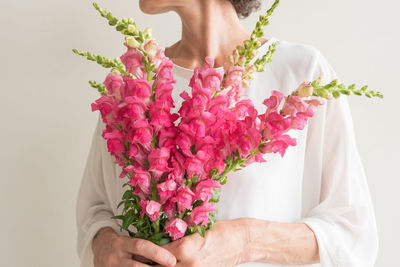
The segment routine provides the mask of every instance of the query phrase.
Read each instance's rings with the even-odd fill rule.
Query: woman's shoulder
[[[280,39],[276,37],[271,37],[268,42],[271,46],[274,43],[278,42],[278,43],[274,58],[278,56],[284,58],[288,60],[295,61],[317,60],[321,55],[320,50],[310,44],[302,43]]]
[[[316,79],[320,76],[326,76],[325,79],[330,79],[335,75],[330,65],[319,49],[310,44],[295,42],[277,38],[278,37],[272,37],[267,42],[268,44],[260,52],[261,56],[268,51],[268,47],[274,43],[278,42],[275,52],[272,59],[271,66],[275,73],[288,73],[293,77],[297,77],[302,80],[312,80]]]

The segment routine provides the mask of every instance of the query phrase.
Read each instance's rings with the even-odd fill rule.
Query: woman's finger
[[[149,263],[150,261],[150,260],[142,256],[138,255],[132,255],[132,259],[139,262],[144,263]]]
[[[128,240],[125,243],[123,248],[128,252],[137,255],[143,256],[143,257],[159,264],[167,267],[171,267],[175,266],[176,262],[176,258],[172,253],[165,249],[149,241],[141,239],[133,238]]]
[[[137,261],[126,259],[125,259],[121,261],[120,267],[148,267],[150,266],[143,263]]]

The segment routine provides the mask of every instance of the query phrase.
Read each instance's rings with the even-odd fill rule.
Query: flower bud
[[[254,65],[248,65],[246,68],[246,72],[248,73],[252,73],[256,72],[257,69],[256,68]]]
[[[239,60],[239,55],[240,57],[238,49],[235,49],[233,53],[233,58],[235,65]]]
[[[230,68],[232,66],[234,66],[234,60],[233,55],[229,55],[226,60],[224,64],[224,69],[226,70]]]
[[[253,72],[249,72],[251,73],[247,73],[245,77],[244,78],[244,79],[251,80],[255,78],[255,73]]]
[[[116,75],[118,76],[122,76],[121,75],[120,71],[114,68],[114,70],[113,68],[111,72]]]
[[[303,98],[303,97],[307,97],[312,95],[314,89],[310,82],[304,82],[295,90],[297,91],[299,96]]]
[[[150,28],[146,28],[144,31],[145,38],[148,39],[152,37],[152,29]]]
[[[244,65],[246,61],[246,57],[245,56],[241,56],[238,61],[238,65],[243,66]]]
[[[137,29],[136,29],[135,25],[129,24],[127,28],[128,32],[134,34],[135,33]]]
[[[140,47],[140,43],[133,37],[132,36],[128,36],[124,39],[126,40],[126,45],[132,48],[136,48]]]
[[[257,56],[258,54],[258,50],[257,49],[253,49],[250,54],[250,57],[253,58]]]
[[[249,88],[250,84],[250,81],[246,79],[243,79],[242,82],[242,87],[245,88]]]

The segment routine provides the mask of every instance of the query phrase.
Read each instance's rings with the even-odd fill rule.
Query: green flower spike
[[[359,96],[364,95],[369,98],[376,97],[383,98],[383,95],[379,92],[371,90],[368,90],[368,86],[364,86],[358,90],[355,84],[348,86],[342,84],[336,79],[325,85],[322,85],[322,78],[320,77],[311,83],[314,89],[313,96],[323,97],[327,99],[338,98],[342,95],[349,95],[353,94]]]
[[[93,5],[98,12],[99,12],[102,17],[106,18],[110,26],[116,26],[116,30],[122,33],[123,35],[132,36],[141,44],[143,44],[144,43],[146,39],[150,39],[152,34],[148,34],[148,30],[144,32],[139,30],[136,24],[132,18],[125,18],[121,20],[120,20],[113,16],[111,12],[107,10],[103,10],[98,4],[94,2]]]
[[[108,92],[103,84],[99,83],[98,83],[95,81],[89,81],[89,83],[93,88],[97,89],[99,93],[103,96],[104,95],[108,93],[106,92]]]
[[[279,4],[280,0],[276,0],[273,4],[270,9],[268,9],[265,16],[260,15],[259,19],[256,24],[256,26],[251,35],[251,39],[244,41],[244,46],[238,46],[237,49],[239,53],[239,57],[245,56],[246,60],[245,65],[247,66],[254,57],[257,56],[257,49],[261,46],[261,42],[257,39],[264,36],[264,32],[263,27],[267,26],[270,23],[269,18],[273,13]],[[266,55],[263,56],[265,62],[264,66],[271,61],[272,55],[275,50],[277,44],[274,44],[274,47],[269,50]],[[260,72],[259,68],[256,69]],[[261,64],[261,62],[258,63]]]
[[[97,62],[97,63],[105,68],[112,68],[120,72],[122,76],[128,76],[133,79],[136,78],[131,73],[127,73],[123,64],[120,60],[119,58],[112,59],[106,58],[108,57],[103,57],[99,55],[90,53],[91,52],[83,52],[76,49],[71,50],[76,54],[86,57],[88,60]]]
[[[255,68],[256,66],[257,72],[261,72],[265,71],[265,68],[266,64],[270,63],[272,60],[273,55],[276,50],[276,48],[279,44],[279,42],[274,42],[269,48],[266,54],[265,54],[260,58],[258,58],[254,63]]]

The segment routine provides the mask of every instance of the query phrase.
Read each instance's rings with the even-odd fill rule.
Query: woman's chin
[[[139,3],[139,7],[142,12],[146,14],[158,14],[166,12],[170,10],[168,9],[169,5],[166,3],[169,1],[157,0],[140,0]]]

